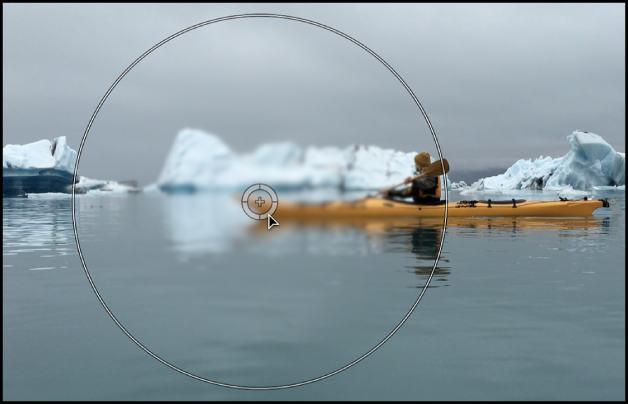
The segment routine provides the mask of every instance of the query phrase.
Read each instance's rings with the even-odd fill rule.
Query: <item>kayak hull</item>
[[[589,216],[597,209],[607,206],[603,200],[557,201],[478,201],[453,203],[436,205],[421,205],[400,201],[368,197],[354,202],[339,201],[319,204],[305,204],[285,202],[279,203],[277,210],[273,216],[276,220],[295,218],[322,217],[371,217],[444,217],[446,209],[448,217],[584,217]]]

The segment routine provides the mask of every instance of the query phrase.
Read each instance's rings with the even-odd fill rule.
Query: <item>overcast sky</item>
[[[618,151],[625,151],[625,4],[484,4],[478,5],[456,4],[342,4],[130,4],[3,4],[3,144],[20,144],[67,135],[70,146],[77,150],[91,117],[101,99],[120,74],[144,52],[176,32],[208,20],[237,14],[260,13],[285,14],[325,24],[359,41],[385,60],[408,84],[424,108],[434,128],[444,156],[455,171],[508,167],[520,158],[561,157],[570,150],[566,137],[577,129],[599,134]],[[356,143],[400,150],[437,152],[429,128],[414,100],[394,75],[372,55],[343,37],[312,25],[276,18],[247,18],[220,22],[195,29],[161,46],[138,64],[115,88],[99,113],[86,140],[79,168],[81,175],[101,179],[136,179],[144,186],[156,180],[178,131],[188,126],[216,134],[237,152],[250,152],[262,143],[291,140],[303,146],[346,146]]]

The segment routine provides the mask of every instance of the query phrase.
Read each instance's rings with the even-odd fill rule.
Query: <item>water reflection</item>
[[[229,253],[243,253],[276,256],[307,254],[331,256],[364,255],[386,253],[409,254],[413,262],[404,268],[417,276],[419,281],[415,287],[423,287],[432,272],[442,238],[443,218],[328,218],[319,216],[292,220],[281,220],[280,225],[268,230],[266,221],[256,221],[246,217],[234,195],[201,195],[175,195],[162,198],[165,220],[165,234],[171,241],[180,258],[184,260],[199,256]],[[563,248],[580,250],[594,248],[598,243],[589,236],[608,234],[617,218],[603,217],[582,218],[450,218],[447,222],[447,236],[452,237],[476,237],[498,238],[515,242],[525,237],[538,237],[539,230],[546,236],[572,239]],[[444,247],[430,286],[446,285],[451,272],[446,236]]]
[[[443,218],[331,218],[312,217],[293,221],[283,221],[281,231],[268,231],[264,223],[250,226],[250,232],[264,239],[274,239],[284,248],[289,248],[292,242],[303,234],[317,234],[318,237],[309,236],[310,243],[318,243],[316,253],[338,253],[340,247],[354,249],[345,251],[346,254],[357,251],[365,253],[410,253],[415,264],[405,267],[417,276],[420,281],[416,287],[423,288],[432,271],[440,247],[443,231]],[[607,248],[607,243],[600,243],[595,236],[608,234],[612,229],[618,227],[618,220],[606,217],[591,217],[587,218],[450,218],[447,222],[447,237],[468,237],[519,241],[527,237],[547,240],[547,236],[566,240],[565,250],[583,251],[594,249],[598,250]],[[442,253],[429,287],[446,286],[451,270],[448,245],[446,236]],[[315,249],[310,244],[306,251],[311,251]]]
[[[442,265],[450,261],[445,257],[449,254],[444,250],[435,269],[433,263],[436,260],[440,246],[442,237],[442,226],[431,227],[423,225],[418,225],[413,228],[410,236],[412,249],[412,253],[416,255],[418,265],[411,267],[414,273],[423,281],[423,285],[418,285],[417,287],[423,288],[433,270],[434,274],[432,280],[433,283],[428,287],[432,287],[443,286],[449,286],[443,282],[447,282],[447,277],[451,272],[451,267]],[[428,261],[428,266],[422,261]],[[433,264],[429,265],[430,260]]]
[[[304,252],[329,255],[359,255],[393,253],[410,256],[413,265],[403,266],[410,272],[416,274],[421,282],[416,287],[423,288],[431,273],[441,244],[443,228],[443,220],[424,222],[420,219],[388,218],[336,218],[332,221],[321,218],[310,218],[297,221],[283,221],[281,231],[268,231],[265,225],[257,223],[249,227],[249,231],[252,236],[265,241],[264,249],[268,251],[270,245],[282,246],[284,253],[292,246],[296,247],[300,244],[304,246]],[[430,287],[443,286],[452,270],[448,265],[448,253],[445,248],[435,269]],[[302,244],[294,241],[305,237],[307,241]]]
[[[415,265],[405,267],[411,272],[416,274],[421,282],[415,287],[423,288],[434,270],[434,274],[429,287],[448,286],[447,277],[451,272],[451,267],[445,264],[450,262],[447,257],[449,253],[444,249],[435,268],[434,264],[437,258],[442,239],[443,229],[443,219],[426,222],[415,219],[404,219],[391,222],[386,232],[380,234],[384,245],[383,252],[411,252],[415,260]]]
[[[50,270],[68,267],[64,256],[76,254],[76,246],[72,227],[71,210],[71,200],[65,196],[61,198],[3,198],[3,268],[11,268],[37,270]],[[58,257],[63,257],[60,261]]]
[[[442,235],[443,218],[373,218],[369,219],[312,217],[295,222],[281,220],[280,226],[268,230],[265,221],[255,221],[246,217],[235,195],[198,194],[175,196],[151,196],[91,197],[85,194],[77,199],[77,222],[81,239],[109,239],[119,233],[119,227],[128,225],[130,217],[146,214],[154,204],[160,205],[159,214],[164,227],[164,235],[180,258],[227,253],[247,253],[271,255],[300,254],[313,254],[330,256],[393,253],[410,254],[414,264],[406,267],[422,280],[431,273]],[[37,255],[38,263],[26,264],[31,269],[67,267],[66,265],[52,262],[53,257],[77,253],[72,229],[71,212],[71,198],[67,195],[55,197],[42,195],[28,198],[3,198],[3,243],[4,267],[25,266],[14,259],[25,254]],[[539,233],[564,240],[556,248],[568,250],[606,251],[609,243],[600,243],[594,236],[624,237],[625,223],[623,217],[553,218],[450,218],[447,223],[447,237],[495,237],[514,242],[526,237],[537,237]],[[435,272],[435,284],[444,281],[449,274],[447,240],[445,236],[444,250]],[[114,222],[121,225],[109,228],[108,224]],[[624,211],[626,201],[620,199]]]
[[[238,196],[229,194],[181,194],[179,195],[162,195],[160,199],[163,211],[166,238],[172,240],[174,249],[181,254],[183,258],[207,254],[222,253],[232,251],[247,226],[253,221],[245,215],[240,204],[238,206]]]
[[[46,193],[42,194],[31,194],[26,198],[17,198],[7,197],[3,198],[3,268],[24,268],[32,270],[44,270],[65,269],[72,264],[67,255],[78,255],[72,220],[72,204],[71,195],[56,193]],[[131,200],[123,195],[119,197],[81,195],[76,197],[76,216],[78,231],[81,241],[114,238],[117,233],[106,229],[105,223],[123,223],[125,220],[123,207]]]

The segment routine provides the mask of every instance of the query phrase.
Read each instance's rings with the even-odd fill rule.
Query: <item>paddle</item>
[[[424,172],[415,176],[411,178],[411,181],[420,177],[425,176],[430,176],[435,177],[443,175],[443,164],[445,169],[444,173],[449,173],[449,165],[447,160],[443,158],[442,163],[443,163],[441,166],[441,160],[438,160],[426,167]],[[398,184],[390,188],[383,190],[385,192],[391,191],[400,186],[406,184],[405,180],[404,182]]]

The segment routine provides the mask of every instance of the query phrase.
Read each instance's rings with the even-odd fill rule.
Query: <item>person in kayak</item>
[[[379,191],[379,194],[385,195],[391,197],[400,197],[402,198],[412,196],[414,202],[421,204],[436,204],[440,203],[440,198],[441,194],[440,187],[440,181],[438,177],[424,176],[412,180],[412,176],[405,179],[406,184],[412,182],[412,186],[399,190],[387,190]],[[414,158],[417,174],[421,174],[431,162],[430,156],[428,152],[420,152]]]

